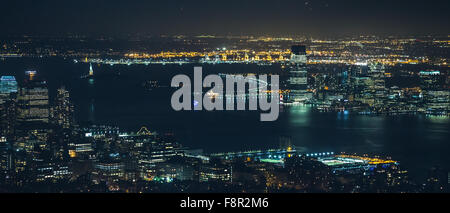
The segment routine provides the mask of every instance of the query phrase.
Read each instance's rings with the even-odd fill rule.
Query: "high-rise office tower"
[[[371,87],[372,91],[375,92],[375,96],[380,97],[384,97],[385,95],[385,69],[384,65],[380,63],[374,63],[369,65],[369,75],[373,82],[373,84]]]
[[[18,91],[18,85],[16,80],[14,76],[2,76],[0,79],[0,93],[4,94],[5,93],[13,93]]]
[[[11,147],[9,143],[6,138],[7,137],[0,137],[0,180],[6,177],[13,167],[12,166],[12,158]]]
[[[29,122],[38,121],[48,123],[49,119],[49,101],[48,90],[47,85],[45,81],[31,81],[26,84],[22,89],[21,87],[18,97],[18,114],[20,121]]]
[[[306,51],[306,47],[301,45],[294,45],[291,49],[291,56],[290,61],[288,65],[289,77],[288,84],[289,84],[288,88],[290,91],[288,99],[288,102],[300,102],[304,101],[308,99],[308,94],[306,90],[308,81],[307,80],[307,65],[306,67],[307,60]]]
[[[0,79],[0,104],[4,103],[6,100],[10,99],[10,95],[13,93],[17,93],[18,91],[18,85],[16,80],[14,76],[2,76]]]
[[[0,79],[0,136],[10,136],[14,134],[15,123],[16,119],[16,100],[18,88],[18,85],[16,81],[14,76],[2,76]]]
[[[2,104],[0,104],[0,136],[5,136],[9,137],[14,136],[16,124],[17,116],[17,103],[15,99],[16,98],[12,98],[7,100]]]
[[[441,72],[436,70],[430,70],[428,71],[421,71],[419,72],[420,82],[420,86],[422,90],[439,90],[444,89],[441,87],[442,83],[440,83],[441,76]]]
[[[73,116],[74,108],[70,101],[70,96],[68,91],[63,87],[59,89],[58,89],[56,97],[55,105],[53,108],[53,118],[55,123],[60,126],[64,128],[69,128],[73,126]]]

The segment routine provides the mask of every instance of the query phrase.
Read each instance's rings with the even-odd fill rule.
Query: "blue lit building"
[[[2,76],[0,79],[0,93],[3,94],[7,94],[14,93],[18,92],[18,85],[16,80],[14,76]]]

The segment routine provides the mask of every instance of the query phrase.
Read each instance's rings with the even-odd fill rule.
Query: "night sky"
[[[102,34],[145,33],[157,35],[164,34],[231,34],[236,35],[245,34],[262,35],[266,34],[277,35],[302,34],[383,34],[445,34],[450,33],[450,0],[307,0],[193,0],[189,1],[171,0],[152,1],[148,0],[48,0],[14,0],[0,3],[0,34],[60,34],[69,32],[74,33],[97,33]]]

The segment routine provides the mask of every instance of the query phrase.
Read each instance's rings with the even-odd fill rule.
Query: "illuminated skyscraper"
[[[0,79],[0,93],[5,94],[13,93],[18,91],[18,85],[14,76],[2,76]]]
[[[0,104],[0,136],[5,136],[9,137],[14,136],[16,124],[17,112],[17,104],[15,95],[14,97],[10,96],[12,97],[8,99],[6,99],[4,103]]]
[[[48,90],[47,85],[45,81],[41,82],[37,82],[33,81],[28,83],[25,87],[21,88],[18,96],[19,114],[19,120],[27,122],[30,121],[40,121],[48,123],[49,119],[49,101]]]
[[[288,102],[300,102],[304,101],[308,99],[308,92],[306,91],[307,87],[307,69],[306,62],[307,64],[306,46],[296,45],[291,48],[292,52],[289,65],[288,66],[288,70],[290,75],[288,88],[290,91],[288,99]]]
[[[0,137],[0,180],[4,180],[5,176],[6,177],[13,167],[12,166],[12,156],[11,147],[6,138],[4,137]]]
[[[420,71],[419,73],[420,81],[420,85],[421,89],[426,90],[440,90],[442,89],[439,82],[440,82],[441,75],[440,71],[436,70],[433,70],[429,71]]]
[[[385,86],[385,68],[383,64],[379,63],[374,63],[369,65],[369,75],[373,82],[372,86],[371,87],[372,91],[374,92],[376,97],[380,97],[381,98],[385,96],[386,89]]]
[[[58,89],[56,98],[55,105],[53,108],[53,118],[55,123],[60,126],[64,128],[68,128],[72,127],[73,123],[73,112],[74,110],[69,98],[69,93],[64,87],[59,89]]]
[[[11,94],[13,93],[17,93],[18,89],[18,85],[16,81],[14,76],[2,76],[0,79],[0,104],[1,104],[5,102],[11,98]]]

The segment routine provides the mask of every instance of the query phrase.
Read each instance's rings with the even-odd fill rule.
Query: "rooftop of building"
[[[1,76],[0,81],[16,81],[15,77],[13,76]]]

